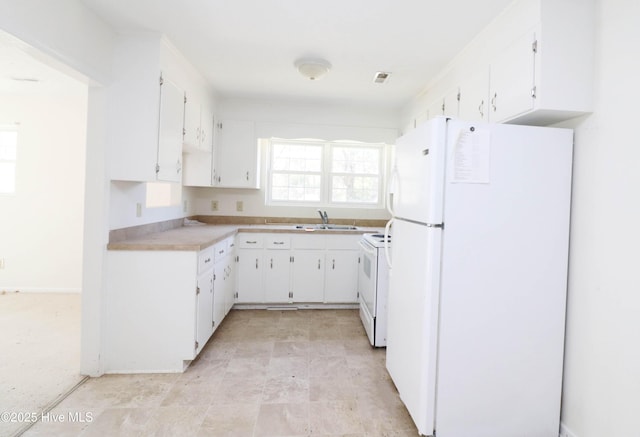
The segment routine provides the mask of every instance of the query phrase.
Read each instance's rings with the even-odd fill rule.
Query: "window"
[[[6,129],[0,128],[0,194],[11,194],[15,193],[16,167],[17,143],[17,130],[13,129]]]
[[[382,207],[382,188],[383,180],[384,144],[374,144],[351,142],[328,142],[309,140],[288,140],[272,139],[270,143],[270,163],[268,189],[268,204],[295,204],[357,206]]]

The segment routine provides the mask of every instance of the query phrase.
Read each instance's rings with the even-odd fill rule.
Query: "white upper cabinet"
[[[428,95],[443,96],[444,91],[459,88],[460,94],[458,117],[463,119],[538,125],[547,125],[578,116],[592,111],[594,63],[593,45],[594,39],[594,0],[520,0],[513,3],[472,41],[441,74],[439,79],[427,91]],[[424,100],[422,107],[415,107],[413,121],[426,109],[431,119],[442,105],[442,114],[455,116],[455,111],[449,112],[447,98],[436,98]]]
[[[183,98],[180,87],[166,62],[170,58],[166,54],[170,49],[160,35],[153,34],[119,36],[114,52],[114,79],[109,88],[109,122],[113,133],[109,139],[109,177],[116,180],[147,181],[165,180],[174,181],[181,179],[181,156],[175,152],[181,149]]]
[[[154,33],[133,33],[118,36],[114,49],[113,80],[108,89],[109,108],[108,113],[111,135],[109,139],[109,179],[147,182],[154,181],[166,181],[179,182],[183,180],[183,144],[186,140],[186,147],[212,154],[213,111],[210,91],[205,81],[194,68],[162,35]],[[212,160],[210,155],[206,166],[209,176],[207,185],[211,187],[211,174]],[[186,106],[185,99],[193,99],[197,104]]]
[[[201,152],[208,153],[212,152],[213,144],[213,106],[211,102],[204,93],[191,92],[187,92],[184,103],[185,107],[184,114],[184,130],[183,143],[185,152]]]
[[[442,115],[449,117],[458,117],[459,111],[459,107],[460,93],[457,87],[451,90],[444,96],[443,100],[442,111]]]
[[[214,162],[214,185],[218,187],[241,188],[259,188],[260,179],[259,170],[259,151],[254,122],[250,121],[228,120],[222,120],[216,124],[216,147]]]
[[[535,57],[537,49],[537,42],[535,32],[531,31],[518,38],[491,63],[490,70],[490,103],[489,120],[495,122],[500,122],[530,111],[535,107],[536,89],[534,73],[535,65]]]
[[[475,74],[469,77],[460,84],[460,90],[459,111],[458,118],[470,121],[487,121],[489,108],[489,68],[480,68],[475,70]]]
[[[157,180],[163,181],[180,182],[182,178],[182,137],[183,115],[183,106],[184,92],[175,84],[169,80],[162,78],[160,89],[160,112],[156,174]]]
[[[184,163],[183,186],[193,186],[208,187],[213,186],[214,144],[214,123],[213,106],[209,99],[199,102],[187,97],[185,104],[185,122],[183,150],[184,152]]]

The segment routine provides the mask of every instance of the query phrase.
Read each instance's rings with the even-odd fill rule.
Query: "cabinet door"
[[[324,302],[329,303],[357,303],[358,271],[359,251],[327,251],[326,257]]]
[[[216,178],[215,185],[221,187],[252,188],[259,188],[258,159],[259,161],[257,141],[255,134],[254,123],[249,121],[238,121],[226,120],[217,124],[218,143],[216,144],[215,173]]]
[[[228,239],[227,246],[229,255],[226,259],[227,271],[227,275],[225,299],[225,316],[230,311],[235,301],[235,294],[237,290],[236,283],[236,249],[235,236],[233,236]]]
[[[201,106],[196,93],[192,92],[184,94],[184,118],[183,143],[186,149],[194,150],[200,148],[201,138]]]
[[[236,290],[235,285],[235,257],[233,254],[226,258],[225,265],[224,300],[224,315],[228,314],[234,303],[235,299],[235,294]]]
[[[161,86],[160,99],[160,112],[159,127],[157,169],[157,180],[163,181],[180,182],[182,178],[182,144],[183,122],[184,100],[184,92],[172,82],[164,78]]]
[[[517,39],[492,62],[490,68],[490,110],[489,121],[494,122],[500,122],[508,119],[533,109],[535,99],[534,95],[535,53],[533,46],[535,39],[534,33],[530,32]]]
[[[432,102],[427,108],[427,119],[431,119],[437,116],[444,115],[444,100],[442,99],[436,99],[438,100]]]
[[[291,252],[293,257],[292,270],[292,282],[291,286],[294,302],[323,302],[324,298],[324,270],[325,250],[295,250]]]
[[[460,96],[459,89],[455,88],[445,95],[443,103],[443,115],[450,117],[458,117],[459,111],[459,100]]]
[[[213,311],[214,297],[213,274],[210,269],[209,271],[199,276],[197,282],[196,307],[196,340],[197,344],[196,351],[196,355],[200,352],[213,332]]]
[[[290,302],[289,294],[291,290],[290,286],[291,258],[290,251],[286,250],[267,250],[264,252],[265,274],[264,286],[265,288],[265,300],[269,303],[281,303]]]
[[[226,314],[225,310],[226,288],[226,271],[227,261],[225,257],[223,260],[217,262],[214,266],[213,308],[213,330],[217,329]]]
[[[213,106],[210,101],[206,100],[207,101],[202,101],[200,109],[200,138],[199,136],[200,144],[200,149],[204,152],[213,152],[214,130],[214,121]]]
[[[459,119],[470,121],[488,121],[489,95],[489,72],[488,68],[478,68],[475,72],[469,79],[461,84],[460,88]]]
[[[242,303],[260,303],[264,302],[264,293],[262,283],[263,262],[262,249],[238,249],[237,277],[237,302]]]

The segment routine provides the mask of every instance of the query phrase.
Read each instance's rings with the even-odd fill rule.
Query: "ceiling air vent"
[[[376,72],[376,73],[373,80],[374,83],[382,84],[386,82],[389,78],[391,74],[392,73],[386,72]]]

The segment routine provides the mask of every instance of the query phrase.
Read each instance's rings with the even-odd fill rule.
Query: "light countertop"
[[[328,230],[304,228],[299,230],[293,225],[223,225],[193,224],[159,232],[155,232],[138,237],[110,243],[107,245],[108,250],[138,250],[142,251],[151,250],[176,251],[199,251],[239,232],[295,233],[333,235],[349,235],[379,232],[383,230],[378,227],[360,227],[354,230]]]

